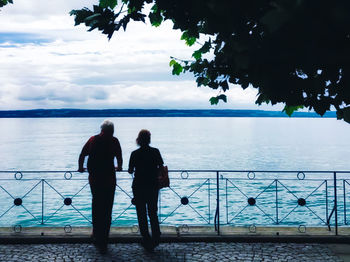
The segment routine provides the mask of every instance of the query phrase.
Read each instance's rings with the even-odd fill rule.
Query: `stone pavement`
[[[183,261],[276,261],[325,261],[329,262],[334,261],[344,261],[337,256],[327,244],[307,244],[285,243],[203,243],[190,242],[192,243],[162,243],[156,249],[154,253],[148,253],[137,243],[128,243],[110,244],[108,253],[105,255],[100,255],[92,244],[16,244],[0,245],[0,262],[25,261],[74,261],[78,262],[83,261],[166,261],[172,262]]]

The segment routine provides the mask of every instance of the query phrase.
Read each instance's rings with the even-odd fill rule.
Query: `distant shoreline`
[[[33,110],[12,110],[0,111],[0,118],[62,118],[85,117],[289,117],[284,112],[278,111],[252,110],[215,109],[190,109],[186,110],[176,109],[99,109],[35,109]],[[304,118],[318,118],[321,117],[314,112],[295,112],[291,117]],[[337,113],[333,111],[325,114],[322,118],[335,118]]]

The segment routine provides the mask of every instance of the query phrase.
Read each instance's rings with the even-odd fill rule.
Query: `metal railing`
[[[171,183],[170,187],[160,191],[158,215],[161,224],[180,227],[183,232],[188,231],[190,226],[205,226],[217,234],[221,234],[221,228],[247,227],[250,232],[255,232],[258,226],[267,227],[297,227],[300,232],[305,232],[307,227],[318,227],[325,228],[337,235],[339,227],[346,228],[349,220],[348,203],[350,199],[350,171],[258,171],[236,170],[170,170],[169,174]],[[53,226],[64,226],[66,231],[70,231],[72,226],[91,225],[91,196],[87,178],[87,173],[81,174],[74,171],[0,171],[0,227],[7,227],[12,226],[17,233],[22,227]],[[131,202],[132,196],[131,185],[132,177],[124,171],[117,173],[117,185],[112,217],[112,226],[132,226],[137,224],[135,208]]]

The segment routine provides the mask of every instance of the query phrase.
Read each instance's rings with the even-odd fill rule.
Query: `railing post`
[[[334,200],[335,216],[335,235],[338,235],[338,220],[337,199],[337,183],[336,172],[334,172]]]
[[[347,225],[347,220],[346,215],[347,217],[346,212],[346,190],[345,181],[343,178],[343,193],[344,209],[344,225]]]
[[[275,180],[275,185],[276,189],[275,193],[276,199],[276,222],[277,226],[279,223],[278,218],[279,220],[278,215],[278,190],[277,185],[278,187],[277,180],[276,178]]]
[[[219,189],[220,191],[219,184],[219,171],[216,172],[217,188],[217,234],[220,235],[220,205],[219,196],[220,194]]]
[[[41,180],[42,194],[42,206],[41,219],[42,217],[41,222],[42,226],[44,223],[44,179]]]

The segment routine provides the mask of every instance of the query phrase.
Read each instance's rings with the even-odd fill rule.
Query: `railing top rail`
[[[318,170],[320,171],[314,170],[226,170],[222,169],[218,170],[212,169],[202,169],[204,170],[196,169],[192,169],[188,170],[184,169],[175,169],[173,170],[169,170],[169,172],[187,172],[200,173],[198,172],[215,173],[217,172],[222,173],[247,173],[251,172],[258,173],[350,173],[350,169],[349,171],[343,170]],[[18,172],[23,173],[66,173],[64,172],[71,173],[78,173],[78,171],[74,170],[0,170],[0,173],[14,173]],[[124,170],[123,171],[119,171],[119,172],[124,173],[128,173],[126,172],[128,171]],[[87,174],[87,171],[83,172]]]

